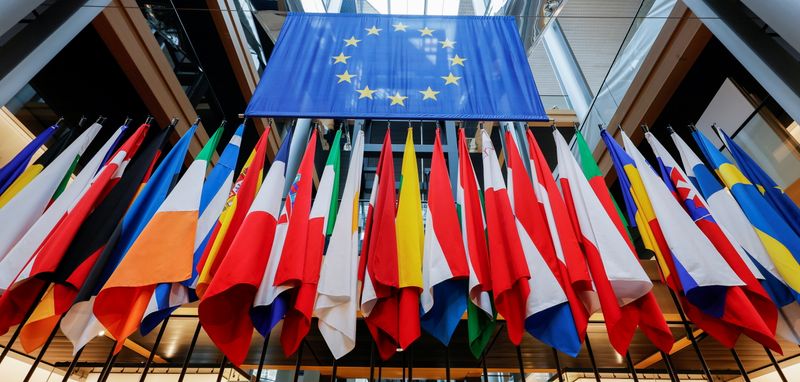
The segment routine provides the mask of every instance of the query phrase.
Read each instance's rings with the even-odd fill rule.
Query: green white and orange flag
[[[467,146],[464,129],[460,129],[458,133],[459,167],[456,201],[459,214],[462,237],[467,256],[469,271],[469,301],[467,305],[468,321],[468,336],[470,349],[474,357],[480,358],[494,333],[496,314],[493,304],[491,277],[483,207],[483,196],[479,187]]]
[[[634,242],[630,236],[629,225],[626,218],[615,199],[611,195],[609,190],[605,182],[604,176],[596,162],[593,155],[580,131],[576,131],[575,136],[579,157],[578,161],[581,167],[582,171],[595,193],[601,198],[605,198],[605,195],[608,195],[619,219],[630,241]]]
[[[137,330],[157,285],[163,283],[180,283],[192,277],[192,268],[195,239],[197,232],[201,194],[207,167],[213,153],[213,143],[206,145],[181,178],[150,220],[106,283],[97,295],[94,306],[94,312],[96,317],[116,340],[115,352],[119,352],[125,343],[125,339]]]

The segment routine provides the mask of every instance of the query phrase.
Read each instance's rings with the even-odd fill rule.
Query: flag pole
[[[488,370],[486,360],[486,355],[485,351],[482,358],[483,378],[484,382],[489,382]]]
[[[634,382],[639,382],[637,374],[629,352],[626,352],[625,357],[626,355],[626,359],[627,365],[630,371],[632,378]]]
[[[590,359],[592,368],[595,378],[596,381],[599,382],[601,381],[599,372],[597,367],[596,362],[594,355],[593,350],[591,346],[588,333],[585,336],[585,342],[588,354],[589,354]]]
[[[162,323],[152,348],[143,369],[139,382],[144,382],[148,374],[150,365],[151,365],[159,346],[169,320],[169,316],[167,316]]]
[[[370,371],[369,378],[369,382],[374,382],[374,359],[375,345],[374,341],[371,342],[370,361],[370,365],[369,367]],[[405,364],[403,367],[405,368]]]
[[[80,357],[82,353],[85,348],[85,346],[79,349],[76,353],[66,371],[62,380],[62,382],[69,382],[70,377],[75,368]]]
[[[256,381],[260,381],[261,375],[265,361],[270,336],[270,332],[267,332],[266,336],[264,336],[264,339],[261,352],[258,366],[256,374]]]
[[[564,382],[562,371],[559,358],[558,353],[556,349],[551,347],[554,358],[555,361],[557,374],[559,382]],[[639,381],[634,381],[637,382]]]
[[[446,376],[446,381],[449,382],[451,381],[451,372],[450,357],[449,346],[445,346],[445,354],[446,370],[445,368]]]
[[[520,345],[516,345],[516,352],[519,369],[521,381],[525,381],[525,372],[523,362]]]
[[[409,351],[409,357],[408,355],[409,360],[408,371],[408,379],[409,381],[413,381],[413,367],[414,357],[413,348],[414,347],[410,346],[407,350]]]
[[[679,382],[677,375],[674,370],[671,362],[670,355],[662,351],[658,351],[660,352],[669,376],[670,376],[670,380],[673,382]]]
[[[737,352],[736,352],[735,348],[731,348],[731,353],[736,363],[742,377],[745,382],[750,382],[750,380],[749,376],[740,359]]]
[[[24,325],[30,317],[34,311],[38,303],[33,303],[26,313],[22,321],[18,325],[11,337],[4,347],[3,351],[0,354],[0,364],[4,359],[17,339]],[[49,287],[49,283],[42,287],[34,301],[40,301]]]
[[[334,358],[332,365],[331,382],[337,382],[337,359]],[[258,381],[258,378],[255,380]]]
[[[703,371],[706,377],[709,382],[713,381],[712,375],[698,344],[696,339],[681,305],[680,304],[676,294],[671,288],[667,288],[670,292],[671,297],[675,306],[676,306],[678,312],[683,326],[699,360]]]
[[[301,344],[298,349],[296,359],[295,370],[293,378],[293,382],[298,382],[299,377],[299,373],[301,369],[301,366],[303,354],[303,348],[302,344]]]
[[[780,377],[781,381],[785,382],[789,382],[788,381],[779,364],[772,353],[770,349],[765,346],[764,345],[764,350],[765,350],[771,363]]]
[[[401,361],[402,369],[402,379],[400,379],[404,382],[406,381],[406,355],[404,351],[402,354],[402,363]]]
[[[221,361],[218,374],[217,377],[216,382],[221,382],[225,369],[225,368],[227,361],[227,357],[223,355],[222,361]]]
[[[200,322],[198,321],[188,350],[184,360],[178,380],[178,382],[183,382],[188,368],[189,363],[197,342],[201,328]]]
[[[41,350],[31,365],[27,374],[23,381],[24,382],[29,382],[33,376],[35,371],[37,368],[47,350],[51,344],[54,338],[57,333],[59,328],[59,324],[56,324],[55,328],[54,328],[44,344]],[[60,318],[58,322],[60,324]]]
[[[115,354],[115,349],[118,341],[115,340],[112,345],[107,358],[102,369],[99,377],[97,382],[105,382],[110,372],[112,366],[117,357],[117,354]]]

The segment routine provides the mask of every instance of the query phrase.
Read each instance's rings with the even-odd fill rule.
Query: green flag
[[[612,201],[630,241],[633,242],[630,232],[628,222],[625,216],[620,209],[616,201],[611,194],[607,186],[602,172],[595,161],[593,155],[580,131],[576,131],[575,137],[579,152],[579,160],[583,173],[598,196],[604,192],[608,194]]]

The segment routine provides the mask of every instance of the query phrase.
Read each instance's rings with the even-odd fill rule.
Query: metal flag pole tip
[[[650,132],[649,126],[645,123],[644,123],[640,125],[644,132],[646,133]]]
[[[601,132],[605,130],[605,128],[604,128],[602,123],[598,123],[597,126],[598,128]]]
[[[193,123],[193,125],[196,125],[200,123],[201,119],[201,118],[202,117],[198,116]]]
[[[671,134],[675,133],[674,129],[673,128],[669,123],[666,127],[668,132]]]

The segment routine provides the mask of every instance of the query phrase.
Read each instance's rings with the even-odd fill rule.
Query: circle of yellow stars
[[[339,74],[334,74],[337,78],[337,84],[346,83],[352,84],[352,79],[358,76],[349,72],[346,67],[351,56],[346,55],[345,50],[351,47],[358,48],[360,43],[364,41],[359,39],[353,34],[351,37],[341,40],[345,43],[339,54],[332,57],[332,65],[344,64],[345,68],[343,72]],[[374,95],[381,89],[372,89],[366,84],[360,89],[356,86],[354,90],[358,95],[358,99],[364,99],[375,100]],[[428,85],[426,89],[417,91],[422,96],[422,101],[438,101],[437,95],[441,93],[441,90],[437,90]],[[399,91],[395,91],[393,95],[386,96],[390,102],[390,106],[405,107],[405,102],[409,97],[409,95],[402,95]],[[439,86],[446,87],[450,85],[456,86],[460,85],[461,76],[457,76],[451,71],[445,76],[440,76],[444,83]],[[455,54],[451,57],[448,57],[449,67],[453,68],[457,66],[464,67],[468,58]],[[379,36],[383,30],[375,25],[368,28],[364,28],[366,35],[362,39],[367,39],[371,36]],[[416,30],[421,38],[427,36],[435,39],[434,33],[436,30],[423,25],[423,28]],[[404,24],[401,20],[396,23],[392,24],[393,32],[405,32],[414,33],[408,29],[409,25]],[[443,40],[437,41],[443,49],[450,49],[454,50],[457,43],[447,37]]]

